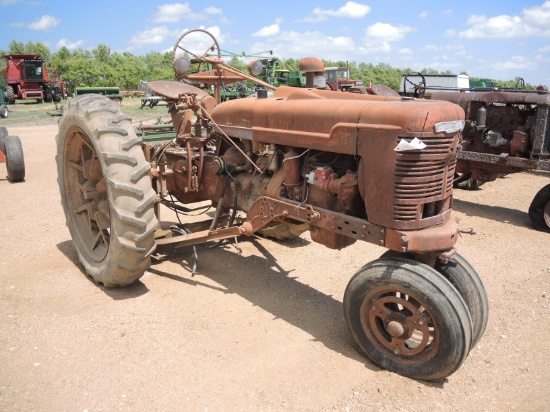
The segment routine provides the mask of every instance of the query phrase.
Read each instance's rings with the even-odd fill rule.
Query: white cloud
[[[205,13],[211,15],[219,15],[223,14],[223,13],[222,9],[214,7],[206,7],[204,10]]]
[[[328,36],[318,31],[294,32],[296,31],[281,31],[279,35],[254,44],[250,51],[252,54],[262,52],[266,50],[273,50],[275,55],[300,59],[309,56],[321,56],[326,59],[331,60],[345,60],[350,58],[349,50],[357,49],[351,37],[341,36]]]
[[[364,52],[376,52],[387,53],[391,51],[392,49],[391,43],[402,40],[406,37],[407,34],[416,31],[415,28],[407,26],[394,26],[390,24],[378,22],[370,26],[365,29],[365,47]]]
[[[528,57],[516,55],[517,56],[512,56],[508,61],[493,63],[495,64],[494,68],[499,71],[516,70],[532,70],[537,68],[537,64],[532,60]]]
[[[135,35],[131,39],[131,43],[136,44],[158,44],[164,41],[167,36],[172,35],[169,29],[165,26],[156,27],[151,29],[145,30]]]
[[[365,33],[368,39],[384,40],[390,42],[401,40],[410,32],[416,31],[416,29],[412,27],[406,26],[401,26],[397,27],[387,23],[382,23],[378,22],[368,27],[365,31]]]
[[[368,5],[362,4],[352,1],[348,1],[345,5],[336,10],[330,9],[325,10],[317,6],[313,11],[311,15],[304,18],[303,21],[310,22],[318,22],[327,20],[331,17],[344,18],[353,18],[357,19],[365,17],[369,13],[371,9]]]
[[[487,18],[484,16],[471,16],[468,21],[471,26],[470,28],[459,33],[460,37],[469,39],[482,38],[506,38],[527,37],[534,34],[534,30],[530,25],[525,25],[521,18],[517,16],[512,16],[502,15],[497,17]]]
[[[44,15],[29,24],[28,28],[35,30],[44,31],[48,31],[54,28],[60,23],[60,19],[56,17],[48,15]]]
[[[452,36],[457,36],[468,39],[489,38],[504,38],[502,39],[533,37],[550,37],[550,1],[545,1],[542,5],[523,9],[520,16],[499,15],[492,17],[487,17],[483,15],[470,15],[467,21],[468,29],[459,32],[451,30],[447,31],[447,35]]]
[[[158,6],[158,10],[153,20],[154,22],[161,23],[166,23],[177,22],[181,19],[183,15],[191,13],[191,9],[188,2],[182,4],[166,4]]]
[[[538,27],[550,27],[550,1],[546,1],[540,6],[536,6],[529,8],[524,9],[523,12],[524,18],[526,23],[534,25]]]
[[[62,38],[64,39],[60,39],[56,44],[56,47],[59,48],[65,47],[68,49],[75,49],[79,47],[83,44],[83,40],[79,40],[75,42],[69,42],[69,40]]]
[[[419,18],[427,18],[428,16],[428,12],[426,11],[424,11],[419,14]]]
[[[18,3],[22,1],[23,0],[0,0],[0,6],[6,6]]]
[[[550,45],[546,46],[545,46],[538,49],[537,51],[541,53],[550,53]]]
[[[252,34],[252,36],[257,37],[267,37],[276,35],[280,33],[280,25],[283,21],[283,19],[276,19],[274,24],[268,26],[264,26],[263,28]]]
[[[157,7],[157,12],[153,18],[153,22],[160,23],[174,23],[183,19],[200,20],[208,18],[215,15],[222,15],[223,13],[222,9],[210,6],[205,8],[202,12],[197,13],[192,10],[188,2],[183,3],[178,3],[164,4]]]
[[[252,36],[257,37],[265,37],[277,35],[280,31],[279,25],[277,24],[271,24],[273,25],[263,27],[263,28],[256,32],[252,34]]]

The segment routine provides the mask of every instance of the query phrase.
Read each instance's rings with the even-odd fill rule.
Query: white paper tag
[[[419,139],[415,137],[411,142],[407,142],[405,139],[401,139],[401,140],[394,150],[399,152],[404,151],[420,150],[424,149],[427,145]]]

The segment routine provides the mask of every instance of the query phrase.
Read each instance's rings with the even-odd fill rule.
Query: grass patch
[[[7,119],[0,118],[0,126],[8,128],[11,126],[15,127],[20,126],[40,126],[57,124],[61,114],[61,109],[70,99],[63,100],[59,103],[38,103],[34,101],[23,101],[17,100],[15,104],[7,105],[9,111],[9,115]],[[160,117],[162,122],[170,120],[167,107],[162,101],[160,105],[150,108],[146,106],[141,109],[141,99],[137,98],[128,98],[121,102],[121,110],[132,118],[135,127],[141,122],[144,124],[155,124]]]

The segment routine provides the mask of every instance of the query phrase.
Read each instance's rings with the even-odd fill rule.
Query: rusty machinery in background
[[[433,92],[431,99],[448,101],[460,105],[466,113],[466,124],[462,134],[456,170],[458,186],[465,189],[476,189],[481,183],[495,180],[498,176],[530,170],[550,171],[550,92],[543,86],[539,90],[531,91],[521,90],[454,92]],[[537,193],[529,208],[529,216],[535,228],[542,231],[550,232],[550,183]]]
[[[487,295],[475,269],[455,249],[459,228],[452,214],[452,193],[459,134],[464,124],[464,111],[452,102],[424,101],[302,88],[279,87],[270,98],[262,91],[257,96],[220,103],[208,93],[183,82],[150,81],[149,86],[166,101],[178,137],[163,143],[149,143],[136,136],[130,117],[123,114],[119,106],[103,96],[85,95],[69,102],[59,123],[57,158],[59,187],[67,224],[80,259],[87,273],[97,282],[109,287],[128,285],[140,278],[149,267],[155,247],[165,245],[190,246],[257,234],[281,239],[295,238],[308,229],[313,241],[334,249],[344,248],[360,240],[390,249],[378,259],[366,264],[351,279],[344,294],[344,313],[348,327],[361,348],[374,363],[402,375],[425,380],[440,380],[456,371],[484,333],[488,315]],[[173,61],[178,78],[193,78],[216,87],[235,79],[249,79],[214,56],[206,56],[220,47],[208,32],[191,30],[179,39],[175,47],[187,52]],[[160,222],[161,204],[175,211],[179,222]],[[208,42],[198,42],[195,48],[181,46],[179,41],[203,34]],[[187,75],[190,66],[214,64],[214,68]],[[212,206],[209,219],[197,222],[195,214]],[[310,82],[323,75],[323,71],[309,74]]]

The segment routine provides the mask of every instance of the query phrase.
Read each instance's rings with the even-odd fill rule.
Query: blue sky
[[[303,1],[274,0],[261,2],[210,0],[179,2],[98,0],[94,1],[0,0],[1,32],[0,49],[7,50],[10,41],[43,42],[53,53],[61,47],[91,49],[105,43],[112,51],[144,54],[150,51],[163,52],[172,48],[176,40],[186,29],[206,28],[216,36],[222,49],[237,53],[253,53],[270,49],[280,58],[299,58],[311,56],[329,60],[345,60],[370,63],[386,63],[396,67],[420,70],[427,67],[459,73],[465,71],[472,76],[508,80],[520,76],[533,85],[550,84],[550,1],[509,0],[461,1],[404,0],[392,1],[327,1],[323,0]]]

